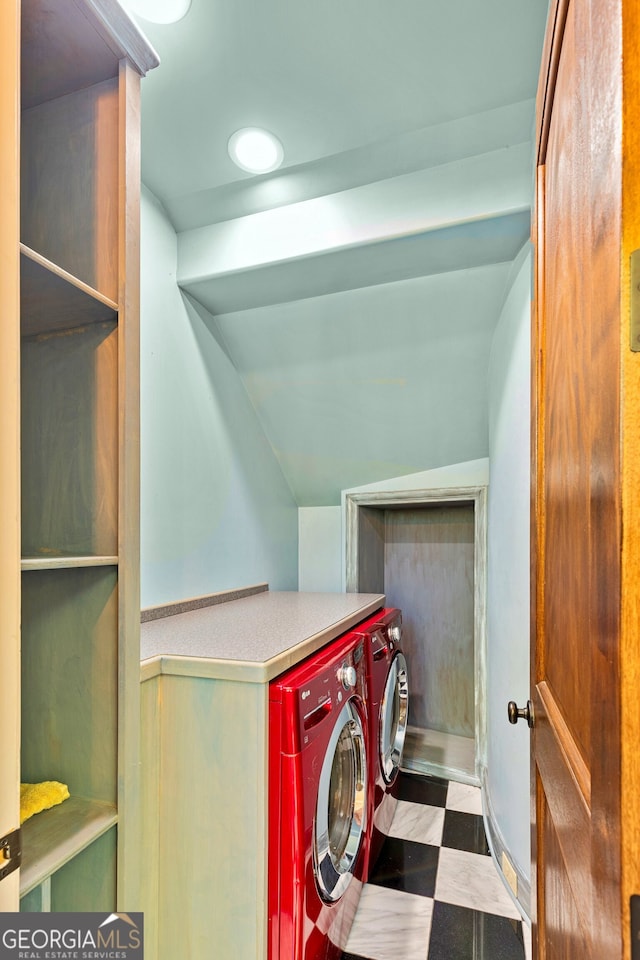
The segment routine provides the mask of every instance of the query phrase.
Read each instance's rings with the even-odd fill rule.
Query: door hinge
[[[635,352],[640,351],[640,249],[632,252],[630,258],[630,349]]]
[[[21,866],[21,829],[19,828],[0,838],[0,881]]]

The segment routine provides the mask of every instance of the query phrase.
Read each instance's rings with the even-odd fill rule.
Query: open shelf
[[[22,96],[23,106],[28,107],[118,75],[119,61],[125,53],[143,75],[158,64],[158,58],[135,24],[116,0],[93,0],[81,7],[73,0],[58,0],[54,5],[48,0],[22,0]]]
[[[116,77],[21,111],[21,178],[20,239],[25,246],[62,270],[112,302],[119,299],[118,261],[119,211],[117,200],[119,179],[118,150],[119,85]]]
[[[21,559],[21,572],[44,570],[55,570],[107,566],[118,566],[118,556],[91,556],[61,556],[39,557],[29,557]]]
[[[48,336],[23,338],[22,347],[22,549],[25,556],[43,561],[58,557],[114,557],[118,551],[118,330],[115,319],[65,331],[57,331]]]
[[[74,328],[97,322],[115,320],[118,308],[117,304],[88,285],[21,243],[21,336],[30,336],[54,331]]]
[[[118,822],[116,807],[110,804],[76,797],[71,797],[62,803],[27,820],[22,827],[22,856],[20,886],[20,896],[26,895]]]
[[[22,576],[22,711],[21,736],[22,780],[32,783],[56,779],[68,785],[72,797],[80,796],[112,805],[117,801],[118,720],[118,568],[111,566],[31,571]]]

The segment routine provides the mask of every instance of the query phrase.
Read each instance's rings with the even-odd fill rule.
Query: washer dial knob
[[[397,623],[389,627],[389,636],[392,641],[396,643],[399,643],[401,639],[401,628]]]
[[[338,670],[338,678],[345,690],[349,690],[355,687],[357,680],[357,673],[355,667],[345,662]]]

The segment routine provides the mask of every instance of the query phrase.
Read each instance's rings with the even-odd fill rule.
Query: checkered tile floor
[[[391,836],[386,840],[369,882],[364,888],[343,960],[513,960],[524,960],[531,956],[529,932],[498,874],[487,845],[482,818],[479,788],[434,778],[401,773],[398,806],[391,829]]]

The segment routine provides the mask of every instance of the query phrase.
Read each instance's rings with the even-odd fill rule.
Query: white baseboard
[[[531,885],[529,880],[513,860],[498,826],[492,806],[486,780],[486,770],[482,770],[481,776],[483,816],[487,838],[491,854],[496,864],[498,871],[507,891],[527,924],[531,924]],[[506,878],[503,868],[503,854],[507,857],[517,879],[517,895],[513,890]]]

